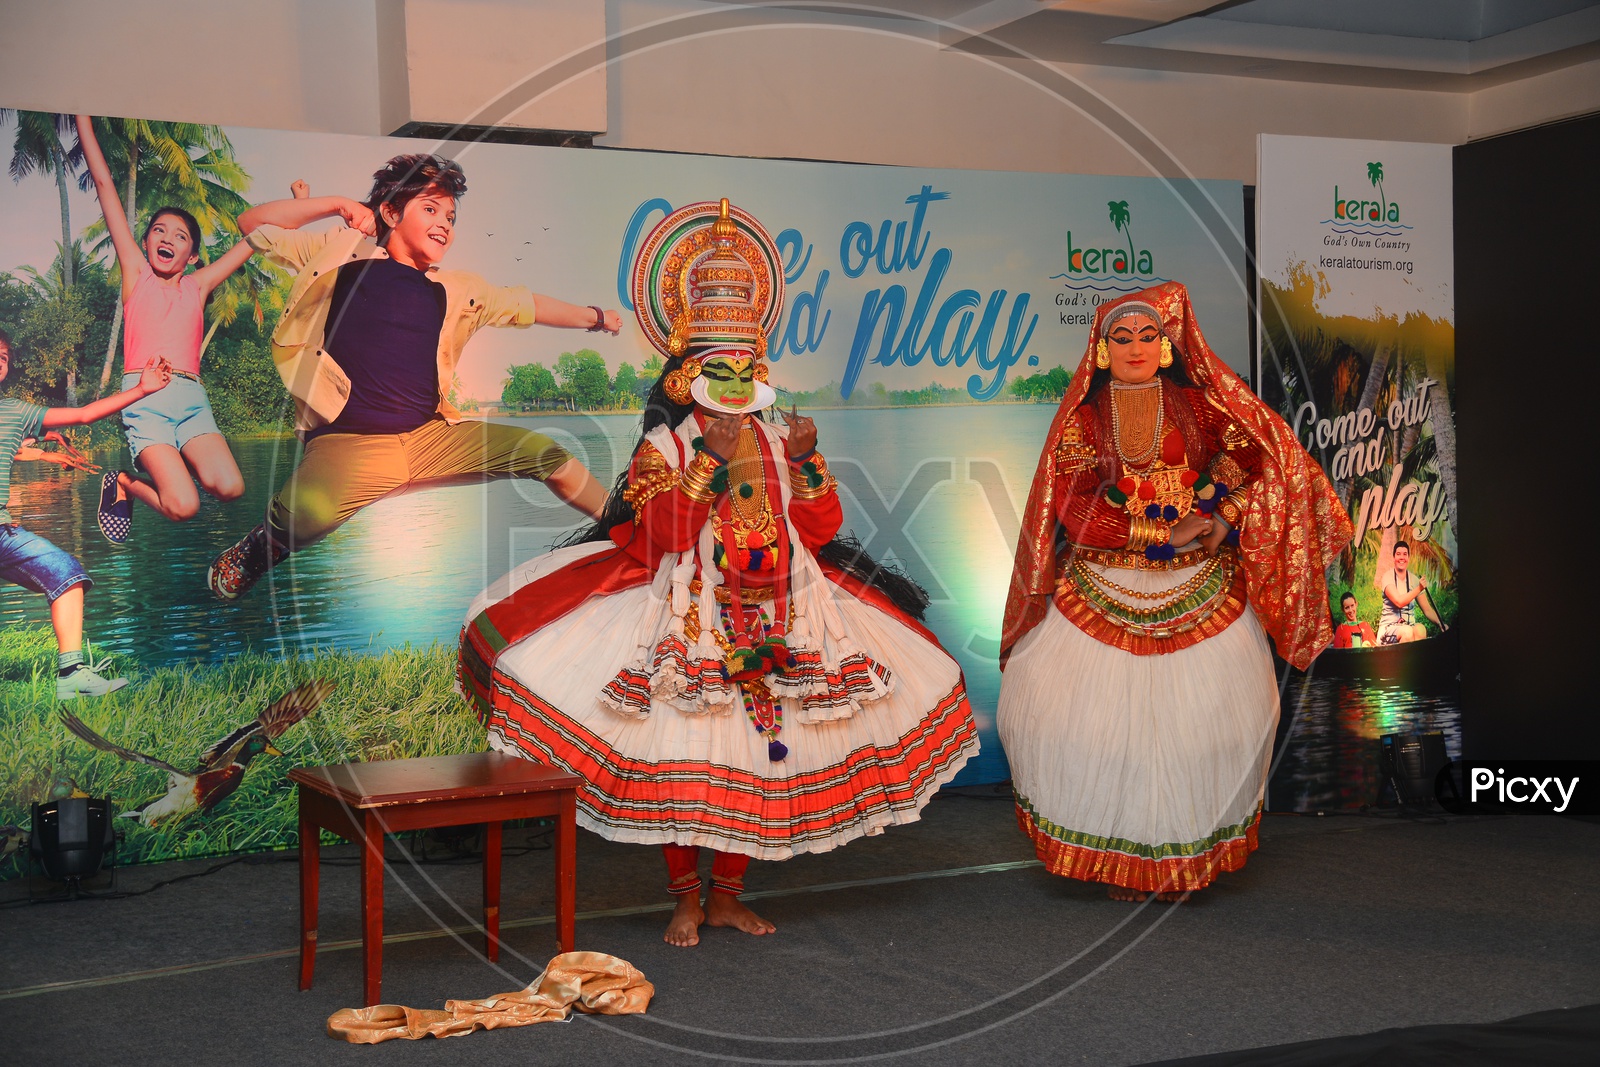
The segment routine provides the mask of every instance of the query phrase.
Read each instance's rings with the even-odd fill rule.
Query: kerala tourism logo
[[[1399,237],[1401,232],[1413,228],[1402,222],[1400,202],[1387,198],[1384,188],[1384,166],[1380,160],[1366,163],[1368,189],[1334,186],[1331,217],[1322,221],[1322,225],[1330,227],[1334,233],[1352,233],[1370,236],[1381,234]]]
[[[1080,236],[1069,230],[1066,236],[1066,270],[1051,276],[1051,280],[1061,280],[1066,290],[1123,293],[1137,291],[1168,280],[1156,275],[1155,257],[1151,250],[1139,247],[1134,239],[1132,210],[1126,200],[1108,202],[1108,219],[1119,237],[1109,240]],[[1060,304],[1070,300],[1061,293],[1056,302]]]

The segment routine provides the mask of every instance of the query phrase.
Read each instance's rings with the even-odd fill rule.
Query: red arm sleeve
[[[814,461],[823,479],[823,486],[813,488],[806,484],[807,475],[797,463],[786,462],[794,492],[789,505],[788,514],[805,548],[814,554],[823,545],[834,538],[842,524],[842,507],[834,481],[820,453],[815,452],[806,460]],[[803,497],[802,493],[811,493],[820,490],[820,495]]]
[[[1074,544],[1103,549],[1120,549],[1126,547],[1130,538],[1130,519],[1126,510],[1111,504],[1100,490],[1101,481],[1096,430],[1091,412],[1081,407],[1075,415],[1073,422],[1064,429],[1054,457],[1056,486],[1057,516],[1065,530],[1068,540]]]
[[[1242,529],[1248,509],[1254,484],[1260,473],[1263,460],[1261,447],[1237,427],[1226,412],[1207,400],[1197,396],[1191,406],[1202,433],[1207,453],[1211,456],[1206,469],[1213,480],[1227,486],[1229,491],[1215,512],[1235,530]]]
[[[709,515],[710,503],[694,499],[683,488],[680,472],[669,467],[659,451],[647,441],[640,445],[630,465],[627,489],[623,492],[635,511],[633,524],[620,524],[610,531],[611,538],[626,552],[648,566],[656,566],[664,553],[685,551],[694,545]]]

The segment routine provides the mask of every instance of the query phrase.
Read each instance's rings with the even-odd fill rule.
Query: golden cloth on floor
[[[566,1020],[574,1008],[582,1012],[615,1015],[644,1013],[654,993],[654,986],[629,962],[600,952],[574,952],[557,955],[527,988],[478,1000],[449,1000],[443,1010],[412,1008],[389,1004],[342,1009],[328,1018],[327,1035],[353,1043],[372,1044],[394,1039],[416,1040],[427,1036],[444,1037],[463,1036],[474,1031]]]

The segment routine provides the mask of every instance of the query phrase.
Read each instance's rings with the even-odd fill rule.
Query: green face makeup
[[[718,356],[704,362],[701,373],[706,382],[706,394],[710,400],[727,408],[744,408],[752,402],[755,396],[754,361],[748,358]]]

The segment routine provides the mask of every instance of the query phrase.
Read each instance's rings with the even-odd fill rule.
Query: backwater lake
[[[236,603],[218,602],[205,587],[210,560],[261,520],[268,501],[294,468],[301,444],[282,438],[230,441],[247,485],[244,498],[225,505],[206,498],[196,519],[176,525],[137,505],[129,544],[111,546],[96,529],[99,478],[35,462],[14,466],[14,518],[79,557],[95,582],[86,599],[86,633],[96,652],[126,655],[145,668],[218,663],[247,650],[290,658],[330,649],[369,651],[456,641],[467,607],[478,592],[515,565],[539,554],[586,522],[534,481],[435,487],[391,497],[369,507],[321,543],[295,554]],[[1049,403],[815,411],[820,448],[841,484],[846,531],[853,531],[874,556],[898,561],[934,598],[925,621],[964,667],[984,746],[957,784],[1001,781],[1008,775],[992,723],[1000,680],[995,658],[1020,515],[1055,407]],[[1416,693],[1377,681],[1320,678],[1313,675],[1284,698],[1284,721],[1294,721],[1270,795],[1271,807],[1332,810],[1366,803],[1377,736],[1423,726],[1445,729],[1452,754],[1459,754],[1459,703],[1450,692]],[[638,436],[637,413],[493,419],[556,438],[608,486],[624,468]],[[47,604],[38,594],[0,585],[0,624],[48,625]],[[129,462],[124,451],[95,457],[108,468]]]

